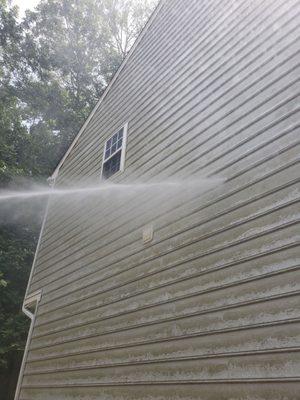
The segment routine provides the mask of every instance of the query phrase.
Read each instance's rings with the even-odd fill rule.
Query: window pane
[[[117,149],[121,148],[122,146],[122,139],[119,139],[117,143]]]
[[[123,127],[118,133],[118,139],[123,138]]]
[[[111,153],[110,154],[110,149],[108,149],[107,151],[106,149],[105,155],[105,159],[109,157]]]
[[[113,154],[117,149],[117,144],[114,144],[111,149],[111,154]]]
[[[120,150],[108,160],[103,164],[103,175],[104,179],[107,179],[114,174],[120,170],[121,152],[121,150]]]
[[[116,133],[112,138],[112,143],[115,144],[116,143],[118,138]]]

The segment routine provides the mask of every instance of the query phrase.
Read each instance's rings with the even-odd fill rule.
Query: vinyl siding
[[[112,194],[51,200],[28,294],[42,288],[43,294],[36,315],[19,398],[23,400],[49,399],[190,399],[296,399],[300,391],[299,244],[299,152],[300,148],[299,69],[300,2],[295,0],[196,1],[168,0],[161,2],[146,31],[60,169],[56,186],[100,180],[103,146],[112,133],[128,121],[128,137],[124,172],[110,179],[120,183],[161,181],[171,179],[192,182],[187,187]],[[154,228],[154,239],[146,245],[142,240],[142,230],[150,222]],[[221,177],[220,182],[204,186],[201,177]]]

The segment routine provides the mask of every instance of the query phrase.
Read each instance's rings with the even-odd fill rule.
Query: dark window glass
[[[123,138],[123,127],[118,133],[118,139],[119,139]]]
[[[117,149],[121,148],[122,146],[122,139],[119,139],[117,143]]]
[[[106,161],[104,162],[103,167],[103,178],[106,179],[113,175],[120,170],[121,154],[121,150],[119,150],[119,151]]]

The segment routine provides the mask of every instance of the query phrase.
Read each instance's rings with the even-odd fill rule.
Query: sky
[[[17,5],[19,7],[20,13],[20,17],[23,17],[26,9],[34,9],[34,8],[39,2],[39,0],[13,0],[12,3],[13,5]]]

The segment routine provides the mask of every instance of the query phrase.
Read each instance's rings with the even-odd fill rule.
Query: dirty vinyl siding
[[[61,167],[56,184],[82,183],[100,178],[104,142],[128,121],[128,137],[124,172],[113,177],[111,181],[126,183],[133,181],[153,182],[168,179],[191,180],[193,189],[121,194],[115,194],[113,200],[109,192],[79,200],[74,196],[65,201],[51,200],[35,266],[28,293],[41,289],[43,293],[37,312],[21,385],[19,400],[96,399],[124,400],[175,399],[297,399],[300,391],[299,248],[299,154],[300,147],[299,68],[300,2],[294,0],[206,1],[168,0],[160,3],[144,34],[103,101]],[[145,245],[142,240],[142,229],[150,223],[154,226],[154,239]],[[219,176],[220,181],[203,187],[195,183],[199,178]]]

